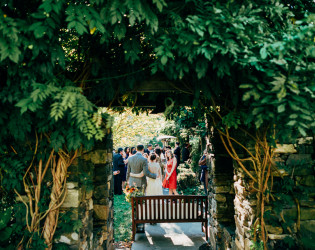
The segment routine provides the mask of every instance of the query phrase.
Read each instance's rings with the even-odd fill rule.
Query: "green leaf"
[[[77,31],[79,35],[83,35],[84,33],[88,33],[88,31],[86,27],[80,22],[76,22],[75,28]]]
[[[168,59],[169,58],[165,55],[164,54],[161,58],[161,62],[163,66],[164,65],[167,63]]]
[[[21,54],[21,51],[16,47],[14,47],[9,56],[10,60],[16,63],[18,63],[20,54]]]
[[[0,230],[1,230],[8,226],[8,224],[11,218],[11,212],[12,212],[11,208],[6,209],[8,210],[2,211],[0,213]]]
[[[59,135],[59,131],[56,131],[51,134],[51,145],[57,153],[59,150],[59,149],[63,148],[63,145],[65,141],[65,139],[60,133]]]
[[[214,30],[213,26],[211,25],[208,26],[208,31],[210,35],[212,35]]]
[[[285,104],[280,104],[282,105],[279,105],[277,109],[279,114],[280,113],[281,113],[285,111]]]
[[[286,124],[289,126],[294,126],[297,122],[298,121],[292,120]]]
[[[266,47],[264,47],[260,49],[260,54],[262,59],[266,59],[268,55],[266,49]]]
[[[238,87],[242,88],[253,88],[253,85],[249,84],[243,84]]]

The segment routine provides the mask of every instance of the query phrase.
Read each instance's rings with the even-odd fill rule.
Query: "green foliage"
[[[10,237],[12,233],[13,229],[12,227],[8,226],[9,223],[11,219],[11,215],[12,209],[8,208],[7,210],[3,211],[0,212],[1,216],[0,217],[0,243],[6,242]]]
[[[38,157],[47,158],[51,148],[74,150],[82,145],[87,148],[92,147],[94,142],[104,136],[97,107],[110,104],[115,96],[118,105],[133,105],[138,95],[125,99],[121,96],[155,73],[186,87],[195,109],[169,113],[183,113],[175,127],[176,132],[183,131],[186,139],[190,134],[201,135],[204,131],[204,111],[199,105],[200,101],[208,109],[220,107],[224,125],[235,128],[245,126],[251,129],[263,127],[276,128],[276,134],[270,133],[270,142],[277,140],[283,142],[314,132],[315,86],[314,4],[312,0],[282,1],[226,1],[178,0],[174,1],[154,0],[150,1],[108,0],[72,1],[68,0],[23,1],[8,0],[0,3],[0,127],[1,187],[11,193],[13,188],[20,189],[23,173],[32,160],[37,135],[48,140],[41,140]],[[155,102],[156,95],[148,94],[148,103]]]
[[[57,229],[57,233],[56,238],[57,238],[63,234],[68,233],[76,232],[79,233],[83,225],[81,220],[73,220],[72,217],[73,216],[71,212],[69,210],[68,212],[64,212],[60,214],[60,218]]]
[[[140,112],[136,114],[130,109],[124,109],[124,112],[120,113],[110,110],[106,111],[110,113],[114,119],[112,128],[113,134],[113,140],[114,148],[123,147],[130,146],[128,147],[135,146],[141,144],[147,145],[148,143],[152,143],[152,139],[160,135],[160,131],[164,124],[166,124],[164,116],[160,114],[148,114],[144,112]]]

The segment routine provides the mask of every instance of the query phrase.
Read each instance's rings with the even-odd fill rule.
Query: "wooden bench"
[[[208,203],[207,196],[203,196],[191,195],[187,196],[183,195],[164,195],[162,196],[144,196],[134,197],[131,199],[132,213],[132,240],[135,240],[135,237],[137,224],[144,223],[168,223],[191,222],[201,222],[202,230],[206,234],[206,239],[208,242],[208,221],[207,217]]]

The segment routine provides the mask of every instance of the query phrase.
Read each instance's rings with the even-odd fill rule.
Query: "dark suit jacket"
[[[180,162],[180,158],[181,152],[180,151],[180,147],[178,147],[174,150],[174,154],[177,160],[178,165]]]
[[[182,158],[183,162],[187,161],[189,158],[189,154],[190,154],[189,150],[185,147],[184,149],[183,147],[182,154]]]
[[[121,154],[115,154],[113,158],[113,170],[115,171],[119,170],[120,172],[120,174],[122,174],[124,170],[125,165],[123,159],[123,158]]]
[[[127,171],[127,181],[129,178],[129,185],[132,186],[140,187],[140,189],[143,185],[146,186],[146,176],[151,178],[156,179],[157,175],[153,173],[150,172],[148,168],[148,161],[145,157],[144,158],[140,152],[137,152],[136,154],[130,157],[129,156]],[[130,173],[134,173],[137,174],[141,173],[142,170],[144,174],[144,176],[140,178],[130,176]]]

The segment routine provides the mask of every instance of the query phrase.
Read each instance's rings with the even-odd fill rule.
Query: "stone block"
[[[315,208],[315,201],[313,200],[309,200],[305,201],[301,200],[300,203],[301,206],[304,207],[310,207]]]
[[[95,186],[94,192],[94,196],[96,199],[100,199],[104,198],[109,197],[109,193],[108,186],[106,185],[101,185],[96,187]]]
[[[309,176],[305,176],[301,179],[300,184],[307,186],[314,187],[315,187],[315,176],[313,175],[307,175]]]
[[[63,243],[69,245],[73,245],[77,243],[78,243],[79,237],[80,236],[76,233],[66,233],[68,234],[64,234],[60,236],[60,238],[55,240],[56,243]]]
[[[227,176],[214,177],[212,180],[212,185],[217,186],[226,186],[231,185],[232,182],[233,184],[233,179],[232,175],[225,175]]]
[[[226,196],[222,194],[214,194],[214,199],[218,202],[226,202]]]
[[[91,157],[91,160],[93,164],[103,164],[107,163],[107,159],[108,153],[107,155],[106,151],[102,150],[96,150],[92,152],[90,157]]]
[[[269,239],[274,240],[282,240],[287,237],[292,237],[288,234],[283,234],[279,235],[275,234],[268,234]]]
[[[290,166],[298,165],[302,163],[307,163],[305,164],[312,162],[312,158],[311,154],[290,154],[286,162],[287,165]],[[295,175],[303,175],[303,169],[305,168],[301,168],[301,170],[297,172],[295,172]],[[297,168],[296,170],[298,170]]]
[[[78,188],[78,182],[67,182],[66,185],[67,185],[67,189],[73,189]]]
[[[112,162],[112,157],[113,157],[112,153],[107,153],[107,161],[108,163]]]
[[[301,208],[301,220],[314,220],[315,218],[315,208]]]
[[[311,236],[314,240],[315,238],[315,217],[314,220],[305,221],[301,221],[301,234]]]
[[[104,205],[98,205],[94,204],[94,210],[95,218],[99,220],[107,220],[108,218],[109,213],[109,209],[108,206]]]
[[[278,235],[283,233],[283,228],[281,227],[269,225],[266,225],[266,228],[269,233],[274,234],[278,234]]]
[[[230,186],[217,186],[215,187],[214,188],[214,192],[217,193],[229,193],[231,188]]]
[[[301,220],[313,220],[315,217],[315,208],[301,208],[300,216]],[[283,210],[284,217],[286,218],[286,217],[290,218],[294,220],[297,219],[297,209],[295,206],[294,208],[286,209]]]
[[[79,195],[79,190],[77,189],[70,189],[69,191],[68,189],[67,195],[63,204],[62,203],[62,207],[67,208],[74,207],[78,207],[80,202]]]
[[[286,154],[292,154],[297,153],[297,151],[294,146],[293,144],[277,144],[277,149],[276,147],[274,151],[275,153]]]

